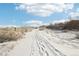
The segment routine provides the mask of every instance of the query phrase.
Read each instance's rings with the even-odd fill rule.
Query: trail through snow
[[[67,40],[69,39],[72,39],[72,37],[70,37],[73,36],[74,38],[75,36],[73,33],[72,35],[70,36],[69,36],[66,34],[61,35],[63,34],[61,32],[57,34],[55,31],[46,30],[40,31],[37,29],[36,29],[31,32],[26,33],[24,37],[22,37],[24,38],[20,40],[13,44],[15,45],[14,48],[10,49],[12,48],[7,48],[8,49],[4,48],[4,50],[8,51],[6,50],[9,50],[7,54],[5,51],[5,54],[0,54],[1,55],[16,56],[65,56],[70,55],[70,56],[74,55],[75,56],[79,55],[79,42],[78,44],[79,41],[77,41]],[[63,35],[66,36],[65,35],[69,38],[67,39],[68,38],[64,37],[62,37]],[[10,46],[11,47],[11,45],[7,45]],[[7,47],[6,45],[5,47]]]

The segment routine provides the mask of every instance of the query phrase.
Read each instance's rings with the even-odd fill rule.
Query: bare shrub
[[[22,36],[27,30],[23,28],[0,28],[0,43],[2,43],[8,41],[15,41],[22,37]]]

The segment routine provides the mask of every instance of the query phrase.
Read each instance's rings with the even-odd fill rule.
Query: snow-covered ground
[[[79,32],[71,32],[73,31],[67,32],[65,32],[52,30],[45,29],[47,30],[41,30],[41,31],[38,29],[34,29],[33,31],[29,32],[26,33],[23,38],[17,41],[12,42],[2,43],[0,45],[0,55],[16,56],[79,56],[79,39],[76,38],[76,34],[78,34]]]

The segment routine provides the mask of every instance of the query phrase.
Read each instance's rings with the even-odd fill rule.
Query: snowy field
[[[25,33],[24,37],[21,39],[17,41],[2,43],[0,45],[0,55],[3,56],[79,56],[79,37],[78,39],[79,32],[75,32],[71,31],[65,32],[53,30],[47,30],[49,29],[39,31],[41,30],[38,29],[34,29],[33,31]]]

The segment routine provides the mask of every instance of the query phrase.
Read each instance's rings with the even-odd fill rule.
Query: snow
[[[0,55],[15,56],[79,56],[79,52],[78,54],[79,50],[79,40],[74,37],[76,37],[76,33],[78,34],[79,32],[63,32],[61,31],[51,30],[45,29],[47,30],[42,30],[40,31],[39,29],[35,29],[30,32],[27,32],[22,39],[21,39],[17,41],[4,43],[1,43],[0,46],[1,50],[0,48]]]

